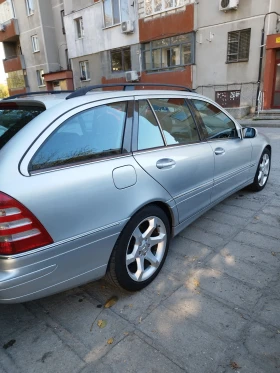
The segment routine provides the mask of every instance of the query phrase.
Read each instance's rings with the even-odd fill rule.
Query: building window
[[[186,2],[183,0],[146,0],[144,1],[145,5],[145,15],[148,16],[152,14],[164,11],[185,5]]]
[[[182,66],[189,65],[194,63],[194,33],[189,33],[185,34],[163,39],[158,40],[143,44],[142,48],[144,68],[149,71],[168,70],[176,68]]]
[[[26,0],[26,5],[27,15],[29,16],[33,14],[34,14],[34,9],[33,0]]]
[[[60,15],[61,13],[61,19],[62,29],[62,33],[65,34],[65,30],[64,21],[65,11],[63,10],[62,9]]]
[[[38,52],[40,51],[39,46],[39,40],[37,35],[33,35],[32,37],[31,35],[32,48],[33,52]]]
[[[125,48],[123,49],[112,50],[111,53],[111,71],[114,72],[128,71],[131,70],[131,57],[130,48]]]
[[[228,63],[237,62],[248,61],[249,59],[250,41],[251,33],[251,29],[245,29],[247,30],[243,30],[231,32],[228,33],[228,42],[227,61]]]
[[[76,31],[77,38],[79,39],[84,37],[84,32],[83,21],[82,17],[75,19]]]
[[[104,0],[103,3],[104,21],[104,25],[105,27],[109,27],[114,25],[119,24],[122,22],[129,20],[129,1],[127,0]]]
[[[37,78],[38,86],[45,86],[45,83],[43,75],[44,74],[44,70],[37,70],[36,73],[37,74]]]
[[[84,81],[89,80],[90,80],[90,79],[89,62],[87,61],[81,61],[80,64],[80,80]]]

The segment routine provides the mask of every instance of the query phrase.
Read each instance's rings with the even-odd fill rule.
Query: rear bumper
[[[16,257],[0,257],[0,303],[15,303],[24,302],[47,296],[101,278],[106,272],[107,265],[113,248],[120,232],[125,223],[110,228],[103,231],[81,237],[70,241],[62,242],[44,247],[24,255],[20,255]]]

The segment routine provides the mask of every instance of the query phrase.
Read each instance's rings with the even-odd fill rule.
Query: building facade
[[[3,62],[10,94],[22,93],[26,91],[73,89],[72,77],[72,73],[69,67],[69,60],[67,54],[67,47],[65,34],[65,30],[63,26],[63,0],[57,0],[46,1],[41,0],[0,0],[0,42],[3,42],[5,57]]]
[[[280,26],[280,0],[242,0],[236,1],[216,0],[214,7],[212,1],[200,0],[196,7],[196,70],[194,87],[197,91],[215,100],[225,107],[241,107],[245,110],[240,110],[239,114],[243,115],[250,110],[254,111],[257,104],[256,100],[259,93],[260,107],[269,108],[280,107],[280,69],[276,62],[276,55],[280,60],[280,41],[278,33]],[[224,12],[221,6],[230,3],[239,5]],[[274,94],[275,84],[278,84],[279,96]],[[261,49],[263,49],[263,59],[260,58]],[[261,32],[264,28],[263,37]]]

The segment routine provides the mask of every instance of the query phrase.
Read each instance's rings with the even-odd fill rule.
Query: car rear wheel
[[[271,152],[266,148],[263,152],[259,162],[254,181],[249,187],[250,187],[250,189],[257,192],[262,190],[265,186],[268,180],[270,171],[271,161]]]
[[[152,282],[160,271],[164,263],[168,250],[170,238],[170,226],[169,221],[165,213],[158,206],[152,205],[144,208],[134,215],[122,232],[113,250],[108,267],[107,276],[111,283],[129,291],[135,291],[140,290]]]

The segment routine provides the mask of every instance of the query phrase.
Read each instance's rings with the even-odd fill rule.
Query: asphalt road
[[[18,305],[0,305],[0,372],[42,373],[47,372],[87,373],[92,372],[105,373],[177,373],[181,372],[198,373],[226,373],[230,372],[253,373],[280,373],[280,171],[280,129],[258,129],[271,137],[273,148],[273,164],[269,183],[262,192],[255,194],[242,190],[208,212],[173,240],[166,263],[157,279],[146,289],[133,295],[116,291],[103,280],[40,300]],[[105,302],[113,296],[119,297],[117,302],[109,308],[104,308]]]

